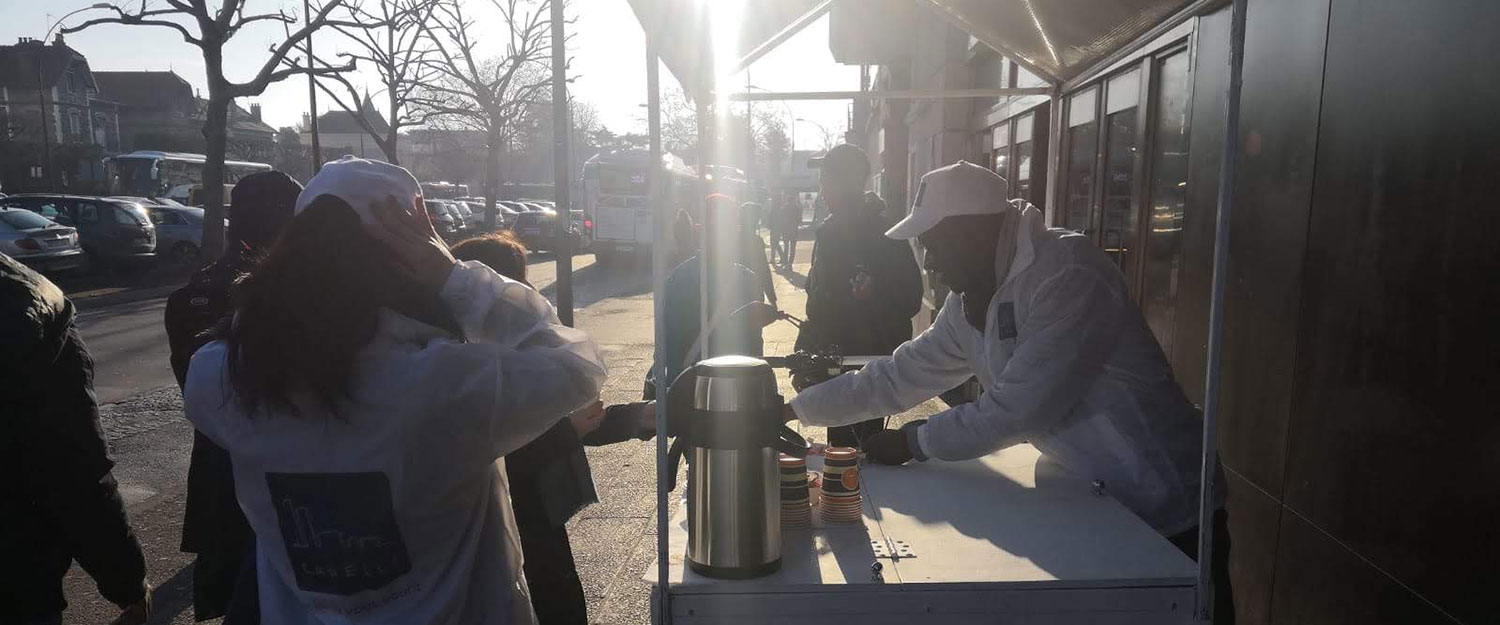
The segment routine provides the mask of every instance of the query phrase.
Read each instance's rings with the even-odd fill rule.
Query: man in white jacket
[[[1195,555],[1202,418],[1180,389],[1160,348],[1130,297],[1119,269],[1086,236],[1044,227],[1041,211],[1023,202],[1006,202],[1006,181],[985,168],[963,161],[925,175],[909,216],[886,232],[893,239],[919,239],[926,251],[925,266],[937,273],[952,290],[931,328],[858,371],[803,390],[791,403],[789,417],[816,426],[838,426],[901,413],[975,376],[986,390],[978,400],[864,439],[862,447],[872,461],[890,464],[931,458],[956,461],[975,458],[1026,441],[1084,478],[1102,482],[1109,493],[1191,555]],[[1227,531],[1225,542],[1216,544],[1227,557]]]
[[[238,501],[256,534],[261,614],[265,623],[524,624],[535,621],[521,569],[522,556],[511,509],[502,457],[537,436],[572,411],[595,401],[606,372],[599,349],[584,333],[561,325],[547,300],[524,284],[500,276],[478,262],[455,263],[442,244],[414,215],[421,205],[417,181],[397,166],[346,158],[325,165],[297,201],[298,216],[347,204],[359,217],[344,214],[350,228],[368,230],[374,239],[432,289],[456,333],[386,307],[381,308],[333,407],[294,393],[294,406],[243,401],[237,372],[251,369],[246,349],[235,358],[235,341],[252,317],[239,308],[227,340],[212,341],[193,355],[185,388],[186,412],[193,425],[231,453]],[[271,267],[262,278],[296,282],[297,266],[286,268],[279,244],[257,271]],[[288,323],[339,323],[300,313],[295,302],[285,304]],[[295,219],[281,243],[298,233]],[[332,249],[327,255],[354,254],[352,249]]]

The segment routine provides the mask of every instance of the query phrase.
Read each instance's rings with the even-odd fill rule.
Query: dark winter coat
[[[907,241],[889,239],[884,233],[893,225],[884,215],[884,202],[873,193],[867,193],[861,206],[832,214],[816,231],[812,262],[807,281],[806,323],[802,326],[796,344],[797,350],[822,351],[836,347],[841,355],[887,355],[912,336],[911,318],[920,310],[922,282],[913,251]],[[869,275],[874,292],[868,300],[857,299],[852,282],[861,271]]]
[[[93,362],[76,327],[74,306],[53,283],[0,253],[0,426],[6,434],[0,437],[0,521],[0,621],[15,618],[22,622],[63,611],[65,604],[61,580],[74,560],[94,579],[102,596],[117,605],[135,604],[145,596],[145,564],[140,546],[132,531],[112,471],[92,387]]]

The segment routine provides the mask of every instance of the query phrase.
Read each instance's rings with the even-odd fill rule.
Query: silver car
[[[35,270],[45,273],[74,269],[85,264],[86,258],[80,245],[77,229],[61,225],[35,213],[24,209],[0,208],[0,251]]]
[[[175,264],[189,264],[196,261],[200,252],[204,217],[204,210],[200,208],[160,205],[143,205],[156,229],[157,244],[156,253],[162,259]]]

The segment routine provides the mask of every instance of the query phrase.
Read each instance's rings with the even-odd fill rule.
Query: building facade
[[[1249,1],[1236,167],[1228,181],[1236,205],[1229,226],[1218,447],[1227,481],[1234,591],[1240,623],[1495,623],[1487,592],[1500,582],[1491,561],[1500,551],[1489,515],[1473,514],[1500,496],[1493,444],[1500,436],[1488,390],[1500,382],[1492,323],[1500,254],[1485,240],[1499,220],[1493,198],[1500,74],[1500,4],[1476,2]],[[1052,84],[969,34],[1031,28],[1032,20],[997,22],[1001,4],[940,0],[899,20],[910,33],[899,55],[877,64],[875,90],[1046,86],[1048,95],[875,101],[862,129],[880,190],[909,204],[920,175],[963,158],[992,168],[1010,181],[1010,194],[1044,209],[1049,225],[1084,232],[1112,258],[1190,398],[1202,403],[1207,369],[1208,321],[1229,83],[1230,9],[1221,2],[1175,3],[1182,16],[1068,79]],[[1063,17],[1042,12],[1034,31]]]
[[[93,73],[102,95],[118,104],[120,123],[120,152],[143,150],[204,154],[207,145],[202,133],[207,101],[197,96],[189,82],[170,71],[102,71]],[[251,104],[248,111],[235,103],[230,106],[226,150],[228,159],[270,163],[275,154],[275,129],[261,121],[259,104]]]
[[[107,184],[103,157],[119,149],[118,107],[100,89],[85,57],[67,46],[61,34],[52,44],[24,38],[14,45],[0,47],[0,180],[5,192],[36,191],[102,192]]]

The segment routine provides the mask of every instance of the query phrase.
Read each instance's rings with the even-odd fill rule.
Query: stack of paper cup
[[[808,527],[811,523],[810,492],[805,458],[779,454],[780,480],[781,522],[784,527]]]
[[[825,452],[825,460],[821,488],[820,510],[822,520],[827,523],[853,523],[859,521],[862,517],[857,460],[857,450],[851,447],[830,447]]]

